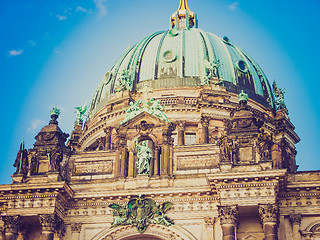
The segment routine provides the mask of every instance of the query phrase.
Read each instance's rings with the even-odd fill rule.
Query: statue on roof
[[[285,89],[282,89],[277,86],[275,80],[273,83],[273,92],[276,98],[276,104],[278,108],[278,110],[284,110],[285,113],[288,114],[288,111],[285,103],[284,98]]]
[[[119,92],[127,90],[132,91],[133,83],[133,81],[131,77],[132,71],[131,69],[124,69],[121,74],[116,80],[115,83],[115,88],[114,86],[115,92]]]
[[[218,74],[218,70],[221,65],[220,61],[219,60],[210,62],[209,61],[205,59],[204,62],[206,71],[206,75],[204,79],[206,85],[210,83],[217,85],[221,83],[222,82],[221,80],[217,82],[211,80],[217,79],[219,78]]]
[[[13,166],[16,167],[16,170],[14,174],[19,174],[26,175],[28,172],[28,152],[25,148],[24,141],[22,141],[22,142],[20,145],[20,149],[18,152],[15,162]]]
[[[156,100],[152,99],[148,100],[145,96],[143,101],[139,99],[135,102],[130,102],[130,106],[126,111],[125,109],[126,113],[125,119],[120,124],[124,124],[138,115],[143,112],[146,112],[158,118],[167,122],[170,122],[166,115],[163,112],[164,106],[162,106],[160,100]],[[147,95],[146,91],[145,94]]]
[[[83,121],[83,118],[87,109],[87,104],[82,105],[84,106],[75,107],[76,111],[76,122],[78,125],[82,125]]]

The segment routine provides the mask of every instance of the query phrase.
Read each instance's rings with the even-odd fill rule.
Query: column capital
[[[80,223],[75,223],[71,224],[71,231],[74,233],[80,233],[81,232],[82,224]]]
[[[9,231],[13,233],[17,233],[21,225],[21,216],[17,215],[15,216],[2,216],[2,220],[4,223],[4,227],[5,231]]]
[[[201,123],[203,127],[208,127],[209,125],[210,120],[211,118],[207,116],[202,116],[201,119]]]
[[[279,222],[279,209],[278,205],[274,204],[259,204],[259,213],[261,221],[263,225],[269,222],[270,223],[274,223],[278,224]]]
[[[58,232],[59,235],[64,235],[65,230],[65,226],[64,222],[60,217],[55,214],[42,214],[40,215],[39,216],[39,221],[42,226],[42,231],[55,232],[55,231]]]
[[[112,127],[107,127],[103,129],[106,135],[112,134],[111,133],[113,129]]]
[[[55,215],[53,214],[42,214],[40,215],[39,216],[39,221],[42,227],[42,231],[54,231],[55,227]]]
[[[218,214],[220,219],[220,223],[221,225],[228,224],[236,225],[237,227],[239,218],[238,215],[238,206],[236,205],[232,205],[234,206],[218,206]]]
[[[300,225],[301,223],[301,214],[291,214],[289,217],[289,219],[292,225]]]
[[[215,222],[215,218],[209,217],[205,217],[204,220],[205,226],[206,228],[213,227]]]
[[[178,121],[175,123],[178,130],[184,130],[186,122],[184,121]]]

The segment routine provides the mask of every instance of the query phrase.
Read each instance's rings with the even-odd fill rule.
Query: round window
[[[166,62],[172,62],[176,60],[176,55],[170,50],[168,50],[163,53],[163,57]]]
[[[240,59],[237,63],[237,65],[238,69],[244,72],[248,71],[247,70],[247,65],[245,61],[241,60]]]

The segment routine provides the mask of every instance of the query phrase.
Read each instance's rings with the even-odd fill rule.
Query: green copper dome
[[[190,10],[178,10],[175,15],[171,16],[172,25],[170,30],[166,31],[156,32],[146,37],[125,52],[123,56],[116,62],[106,74],[104,78],[99,85],[92,100],[89,117],[91,117],[108,102],[112,94],[124,90],[135,91],[141,89],[146,85],[153,89],[181,87],[186,86],[196,86],[210,84],[218,84],[225,87],[229,92],[240,93],[242,89],[252,99],[262,104],[267,107],[275,108],[275,102],[271,87],[264,73],[257,63],[242,50],[230,42],[227,37],[221,38],[197,28],[197,23],[196,14],[191,14],[187,12]],[[190,21],[181,22],[180,17],[181,12],[190,17]],[[179,18],[179,22],[174,20]]]

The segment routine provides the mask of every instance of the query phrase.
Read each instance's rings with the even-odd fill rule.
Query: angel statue
[[[150,162],[152,158],[152,153],[151,149],[147,146],[147,141],[143,141],[142,143],[141,141],[141,145],[137,142],[136,141],[137,157],[137,163],[136,161],[137,173],[140,174],[149,174],[150,172]]]
[[[78,125],[82,125],[83,121],[83,117],[87,109],[87,104],[82,105],[84,106],[75,107],[76,111],[75,111],[77,115],[76,116],[76,124]]]

